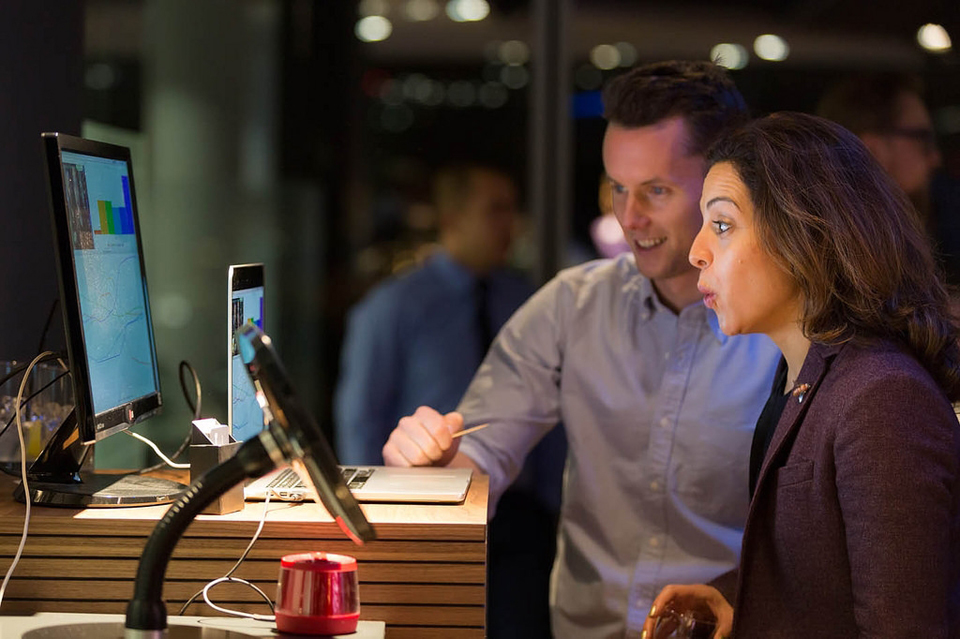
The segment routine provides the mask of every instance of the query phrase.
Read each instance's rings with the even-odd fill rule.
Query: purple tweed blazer
[[[811,346],[796,383],[811,385],[803,395],[789,398],[763,464],[745,527],[735,603],[734,637],[959,637],[960,626],[960,427],[947,397],[926,370],[904,350],[886,341],[869,345]]]

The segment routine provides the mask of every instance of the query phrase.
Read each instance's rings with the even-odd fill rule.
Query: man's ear
[[[861,140],[868,149],[885,169],[888,169],[890,165],[892,150],[891,150],[888,137],[882,134],[871,132],[865,132],[860,135]]]

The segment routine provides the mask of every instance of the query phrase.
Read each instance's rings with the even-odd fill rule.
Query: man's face
[[[894,126],[888,131],[875,134],[878,139],[873,145],[868,145],[890,175],[909,196],[916,196],[927,192],[934,170],[941,164],[941,156],[936,147],[932,123],[929,113],[919,96],[911,92],[903,92],[898,99],[898,118]]]
[[[688,134],[685,122],[679,118],[672,118],[649,126],[628,128],[612,123],[608,125],[603,144],[603,157],[605,170],[611,184],[614,211],[635,257],[639,271],[656,283],[661,291],[673,279],[686,277],[695,296],[696,271],[687,259],[690,247],[701,226],[699,203],[705,171],[705,162],[702,157],[688,153]]]
[[[518,221],[518,208],[516,188],[510,178],[493,171],[477,170],[472,172],[469,195],[466,199],[461,210],[452,223],[456,230],[456,234],[472,267],[482,271],[503,265],[507,261]]]

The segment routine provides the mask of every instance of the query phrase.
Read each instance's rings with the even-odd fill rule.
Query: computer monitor
[[[134,474],[96,474],[80,470],[92,444],[157,414],[162,406],[159,372],[150,311],[131,159],[127,148],[56,133],[43,133],[42,140],[47,172],[60,293],[70,371],[74,387],[75,407],[30,468],[29,480],[32,502],[63,506],[105,506],[154,504],[174,501],[186,487],[178,483]]]

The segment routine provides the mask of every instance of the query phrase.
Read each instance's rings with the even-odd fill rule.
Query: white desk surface
[[[77,625],[70,630],[62,629],[63,633],[35,635],[31,637],[110,638],[122,638],[125,616],[118,614],[51,613],[45,612],[27,616],[0,616],[0,638],[22,638],[26,633],[48,627],[59,627],[65,625]],[[198,629],[196,635],[178,633],[189,630],[178,629],[174,637],[220,637],[227,638],[256,637],[260,638],[299,637],[279,634],[276,629],[274,623],[233,617],[168,616],[168,626],[191,627]],[[385,638],[385,622],[360,620],[356,633],[336,638]],[[97,634],[88,635],[82,625],[91,625],[96,623],[116,625],[117,635],[99,635],[105,627],[96,627]],[[223,634],[209,634],[214,629],[223,631]],[[86,631],[95,630],[90,626]]]

